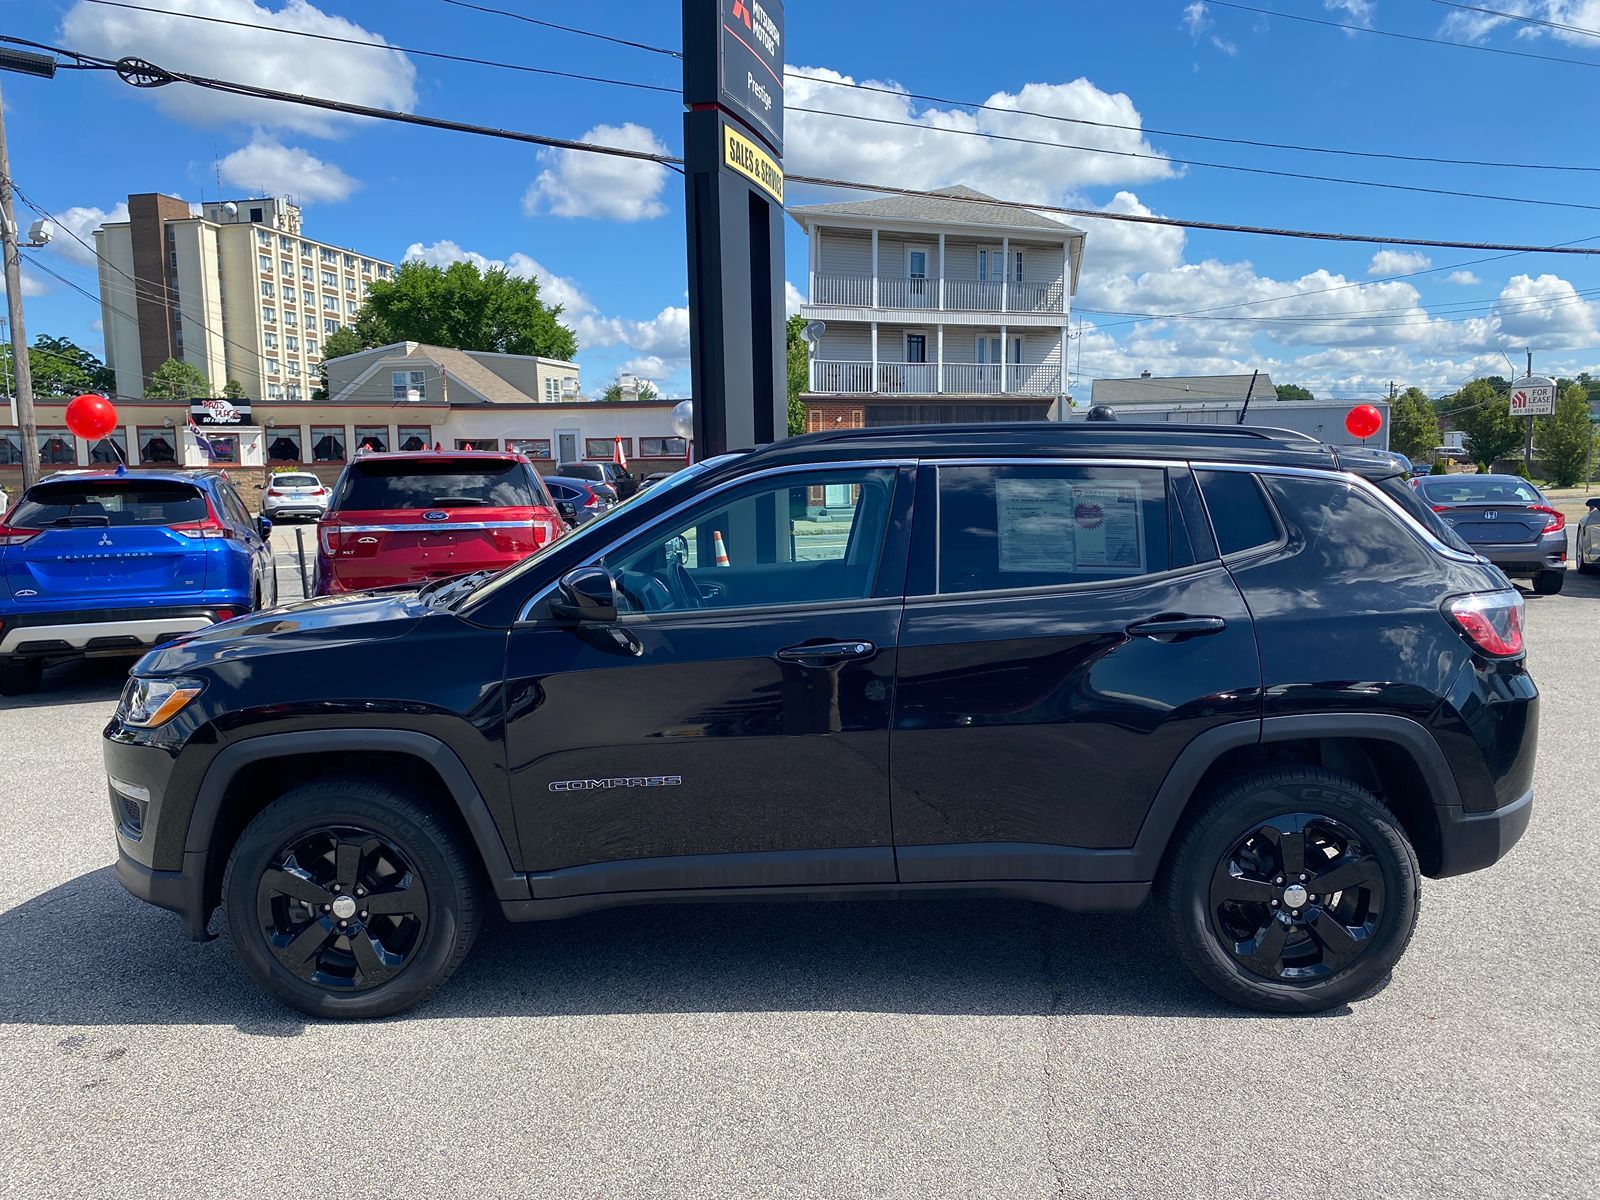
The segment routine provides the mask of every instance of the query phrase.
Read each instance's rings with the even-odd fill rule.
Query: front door
[[[579,431],[569,431],[556,431],[558,453],[557,458],[557,464],[568,464],[581,461],[579,454]]]
[[[1072,856],[1132,847],[1154,794],[1185,744],[1214,725],[1259,717],[1261,675],[1249,611],[1220,561],[1196,561],[1185,521],[1168,490],[1193,489],[1186,470],[1155,467],[1014,463],[925,467],[899,658],[894,734],[895,825],[900,878],[907,882],[1029,877]]]
[[[524,855],[536,866],[535,897],[659,889],[884,882],[894,880],[888,773],[888,743],[912,481],[909,470],[874,466],[779,472],[752,479],[656,523],[599,559],[617,579],[620,612],[614,628],[573,628],[536,613],[511,633],[507,677],[507,759]]]

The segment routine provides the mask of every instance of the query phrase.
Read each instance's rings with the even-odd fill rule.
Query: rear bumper
[[[194,606],[76,611],[51,613],[0,614],[0,655],[55,658],[93,655],[140,654],[179,635],[207,627],[219,620],[219,610],[227,606],[236,613],[249,607],[246,601],[236,605]]]
[[[1530,789],[1519,798],[1501,808],[1487,812],[1466,812],[1458,806],[1440,806],[1441,854],[1440,870],[1433,873],[1438,877],[1458,875],[1487,867],[1502,858],[1521,838],[1531,820],[1534,792]]]
[[[1534,543],[1492,544],[1475,544],[1471,548],[1509,575],[1528,575],[1545,570],[1565,569],[1567,546],[1565,531],[1547,536]]]

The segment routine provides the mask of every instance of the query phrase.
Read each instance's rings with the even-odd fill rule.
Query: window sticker
[[[1142,485],[1137,481],[1113,482],[1076,482],[1060,479],[1000,479],[996,481],[997,531],[999,542],[999,569],[1003,572],[1070,574],[1080,571],[1135,575],[1147,571],[1142,524]]]

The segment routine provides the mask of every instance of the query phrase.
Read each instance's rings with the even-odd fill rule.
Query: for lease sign
[[[1556,391],[1554,381],[1540,378],[1526,378],[1513,383],[1509,397],[1509,412],[1515,416],[1540,416],[1553,414]]]

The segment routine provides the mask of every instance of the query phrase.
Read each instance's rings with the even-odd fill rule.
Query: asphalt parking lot
[[[1571,574],[1563,595],[1527,599],[1531,666],[1544,695],[1536,813],[1526,840],[1494,870],[1427,885],[1416,939],[1388,988],[1348,1009],[1313,1018],[1262,1017],[1226,1007],[1188,978],[1161,940],[1151,913],[1087,917],[1020,903],[927,901],[620,910],[542,926],[489,925],[474,956],[440,995],[413,1014],[366,1027],[309,1022],[263,999],[235,967],[226,942],[188,943],[175,917],[134,902],[118,885],[97,741],[127,664],[100,663],[54,669],[39,696],[0,701],[4,791],[0,836],[13,864],[0,879],[0,1193],[9,1196],[158,1195],[521,1196],[1229,1196],[1572,1196],[1592,1193],[1600,1158],[1600,923],[1593,919],[1600,728],[1600,580]],[[282,595],[295,594],[291,527],[278,533]]]

